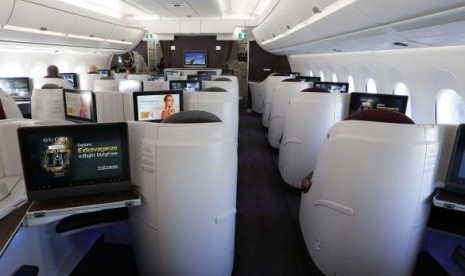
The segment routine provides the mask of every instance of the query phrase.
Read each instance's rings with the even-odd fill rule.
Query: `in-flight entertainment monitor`
[[[402,95],[380,94],[374,94],[354,92],[350,94],[349,115],[355,112],[363,110],[372,109],[376,109],[381,108],[399,112],[405,114],[408,100],[408,96]]]
[[[98,70],[98,73],[102,76],[106,76],[110,77],[111,76],[111,72],[112,71],[108,70],[100,69],[102,70]]]
[[[199,76],[197,75],[187,75],[187,80],[192,80],[196,81],[199,80]]]
[[[448,169],[446,180],[446,189],[457,192],[463,193],[465,190],[465,124],[460,124],[457,130],[454,144]]]
[[[161,82],[165,81],[165,75],[163,74],[155,74],[153,75],[149,75],[148,80],[151,81],[156,81]]]
[[[169,83],[170,90],[181,90],[193,92],[194,91],[201,91],[202,87],[202,83],[201,80],[170,80]]]
[[[135,92],[133,93],[134,113],[134,117],[135,121],[140,121],[159,122],[168,117],[183,110],[183,91],[179,90],[173,91],[153,91]]]
[[[297,76],[296,79],[304,80],[306,82],[321,82],[321,77],[311,76]]]
[[[314,82],[314,83],[313,87],[318,88],[325,89],[332,93],[348,93],[349,85],[348,83],[340,82]]]
[[[216,76],[217,74],[217,72],[215,71],[199,71],[198,70],[197,75],[199,78],[199,80],[209,81],[212,80],[213,76]]]
[[[95,95],[92,91],[88,90],[67,89],[63,89],[63,94],[65,115],[65,119],[71,121],[79,123],[88,123],[97,122],[96,104]]]
[[[183,63],[184,67],[207,67],[207,52],[205,51],[185,51],[183,54]]]
[[[166,80],[168,80],[168,76],[182,76],[182,72],[181,71],[171,70],[166,70],[164,71],[165,79]]]
[[[71,83],[73,87],[77,89],[78,88],[77,75],[76,73],[59,73],[59,77],[60,76],[64,79]]]
[[[87,124],[80,124],[45,126],[25,127],[18,128],[18,136],[27,194],[29,200],[60,198],[66,197],[109,192],[131,189],[129,160],[128,131],[126,122],[119,122],[115,123]]]
[[[31,94],[29,82],[29,78],[25,77],[13,77],[11,78],[0,78],[0,88],[10,95],[13,99],[18,100],[30,100]]]

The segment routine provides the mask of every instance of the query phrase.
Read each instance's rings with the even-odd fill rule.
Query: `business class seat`
[[[272,98],[275,92],[275,90],[279,83],[280,83],[285,80],[291,78],[288,76],[269,76],[266,80],[266,85],[263,98],[262,119],[262,125],[268,128],[270,119],[271,107]]]
[[[185,123],[156,123],[128,122],[131,153],[131,161],[132,179],[142,197],[143,205],[130,209],[130,220],[134,236],[134,249],[136,261],[140,275],[231,275],[234,261],[234,239],[236,206],[237,160],[237,148],[231,128],[221,122],[192,123],[192,116],[188,115],[189,121]],[[180,112],[170,117],[176,117],[184,112]],[[200,113],[198,111],[183,111],[188,112]]]
[[[0,120],[14,118],[23,118],[21,111],[16,103],[10,95],[1,89],[0,90]]]
[[[94,81],[101,78],[101,75],[99,74],[80,74],[79,77],[79,85],[80,89],[85,90],[93,90],[94,85]]]
[[[349,94],[320,93],[310,92],[315,90],[315,88],[308,88],[297,94],[290,104],[284,121],[282,139],[279,148],[279,152],[278,165],[280,173],[285,182],[294,187],[299,188],[302,178],[314,169],[323,142],[330,128],[346,116],[349,99]]]
[[[425,230],[431,204],[430,197],[434,189],[434,178],[439,146],[438,137],[438,126],[364,121],[352,116],[352,120],[342,121],[333,126],[324,142],[312,179],[310,189],[302,194],[299,218],[302,232],[307,248],[315,265],[326,275],[412,275],[423,234]]]
[[[35,120],[65,120],[65,114],[63,96],[63,89],[59,88],[52,88],[50,89],[34,89],[31,98],[31,118]],[[54,87],[51,85],[47,85],[44,87]]]
[[[119,91],[118,86],[118,80],[114,79],[96,79],[94,82],[92,91],[95,92],[117,92]]]
[[[239,94],[238,87],[234,82],[230,81],[203,81],[202,84],[202,89],[205,89],[211,87],[219,87],[224,89],[233,94],[236,100],[238,101],[239,99]]]
[[[282,137],[283,133],[284,124],[284,120],[289,108],[291,101],[304,89],[308,88],[312,84],[309,82],[304,82],[294,79],[290,79],[294,81],[283,81],[279,83],[276,87],[272,96],[270,113],[270,117],[268,131],[268,140],[270,145],[275,148],[279,148],[280,141]]]
[[[184,110],[200,110],[212,113],[219,117],[221,121],[231,126],[234,133],[235,140],[238,141],[239,121],[239,114],[237,100],[233,94],[220,87],[208,87],[199,92],[184,92],[183,97],[183,101]]]
[[[55,84],[61,88],[71,89],[75,89],[74,88],[71,83],[66,80],[62,78],[42,78],[40,79],[36,79],[34,82],[34,87],[35,89],[39,89],[42,88],[43,85],[48,84]]]

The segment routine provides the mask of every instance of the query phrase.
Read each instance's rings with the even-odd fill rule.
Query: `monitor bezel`
[[[184,110],[183,101],[183,95],[184,91],[180,90],[159,90],[155,91],[151,91],[135,92],[133,94],[133,103],[134,121],[147,122],[160,122],[164,119],[146,120],[139,120],[138,103],[137,99],[140,95],[141,96],[162,95],[173,94],[179,95],[179,112],[183,111]]]
[[[351,92],[350,95],[348,110],[348,115],[350,115],[355,112],[359,111],[358,109],[361,96],[362,97],[376,97],[379,99],[378,100],[382,101],[382,98],[394,98],[402,99],[402,105],[399,109],[399,111],[393,111],[395,112],[399,112],[403,114],[407,113],[406,112],[408,101],[408,96],[404,95],[384,94],[365,93],[361,92]],[[357,106],[355,103],[355,99],[357,99]],[[355,104],[357,108],[357,110],[353,110],[355,109]]]
[[[96,102],[95,93],[89,90],[73,89],[63,89],[63,103],[64,107],[65,119],[66,120],[78,123],[96,123],[97,121]],[[68,114],[67,110],[67,106],[66,93],[81,94],[86,93],[90,93],[91,95],[91,104],[90,108],[91,118],[89,119],[71,115]]]
[[[23,169],[27,195],[29,200],[53,199],[94,194],[127,190],[132,189],[131,179],[128,132],[128,127],[126,122],[113,122],[109,123],[89,124],[54,125],[50,126],[18,127],[18,140],[20,147],[20,152]],[[29,137],[35,135],[41,135],[45,136],[51,133],[55,135],[63,135],[68,133],[73,130],[80,133],[88,131],[95,132],[95,128],[104,133],[109,129],[113,130],[117,129],[120,134],[122,162],[123,169],[121,175],[115,178],[115,176],[96,179],[91,178],[78,181],[62,182],[67,183],[67,187],[57,187],[46,189],[38,189],[32,170],[34,166],[32,158],[24,158],[34,150],[28,140]]]
[[[183,67],[190,68],[203,68],[208,67],[208,52],[204,50],[187,50],[183,52]],[[204,64],[192,64],[186,63],[186,56],[189,54],[201,54],[204,56],[204,60],[205,60]]]

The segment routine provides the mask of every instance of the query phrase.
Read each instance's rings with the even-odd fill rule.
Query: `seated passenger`
[[[97,67],[94,65],[90,65],[88,70],[87,74],[99,74]]]
[[[61,78],[63,77],[59,76],[59,70],[57,66],[53,65],[49,65],[47,68],[47,75],[43,77],[46,78]]]

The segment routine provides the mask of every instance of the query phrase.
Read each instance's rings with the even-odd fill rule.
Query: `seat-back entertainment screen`
[[[65,114],[65,119],[71,121],[79,123],[86,123],[97,122],[96,104],[95,95],[92,91],[88,90],[63,89],[63,94]]]
[[[315,81],[314,83],[314,87],[317,88],[325,89],[332,93],[348,93],[349,88],[349,84],[348,83],[340,82],[325,82]]]
[[[169,83],[170,90],[181,90],[193,92],[194,91],[201,91],[202,87],[202,82],[199,80],[170,80]]]
[[[405,114],[408,100],[408,96],[402,95],[380,94],[374,94],[354,92],[350,94],[349,115],[355,112],[363,110],[374,109],[379,109],[381,108],[399,112]]]
[[[183,91],[179,90],[173,91],[153,91],[135,92],[133,93],[134,113],[134,117],[135,121],[140,121],[159,122],[168,117],[183,110]]]

